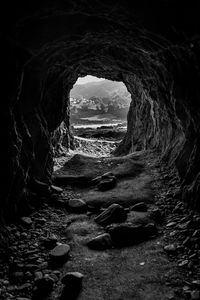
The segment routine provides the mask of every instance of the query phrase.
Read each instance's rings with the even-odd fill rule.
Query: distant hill
[[[108,80],[101,80],[103,81],[95,82],[91,82],[83,84],[78,84],[74,85],[73,89],[71,90],[70,97],[78,99],[83,98],[89,99],[92,97],[107,98],[112,97],[115,95],[122,96],[128,100],[130,99],[130,95],[127,90],[125,85],[121,82],[112,81]]]
[[[91,82],[83,84],[76,84],[71,91],[70,96],[71,118],[72,122],[78,122],[84,119],[84,123],[88,117],[88,121],[96,119],[92,117],[97,116],[96,120],[97,119],[106,119],[106,113],[108,121],[112,119],[126,119],[127,113],[130,105],[131,97],[125,86],[122,82],[119,82],[107,80],[103,80],[98,82]]]

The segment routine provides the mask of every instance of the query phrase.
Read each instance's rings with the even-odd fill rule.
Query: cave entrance
[[[109,80],[104,78],[100,78],[88,75],[83,77],[79,77],[72,89],[70,93],[70,122],[72,133],[74,137],[74,147],[76,152],[82,153],[94,156],[108,156],[113,152],[125,135],[127,128],[127,114],[131,100],[131,96],[123,82]]]

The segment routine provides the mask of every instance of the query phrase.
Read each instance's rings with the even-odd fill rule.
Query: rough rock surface
[[[60,133],[55,137],[55,132],[63,120],[66,145],[70,144],[68,93],[78,77],[89,74],[110,79],[123,81],[132,97],[128,118],[127,134],[117,150],[117,154],[146,149],[156,149],[162,158],[172,167],[176,167],[182,180],[181,197],[191,208],[200,209],[199,194],[200,159],[198,154],[200,148],[199,119],[199,83],[199,23],[197,1],[187,3],[170,1],[133,3],[133,1],[120,2],[110,1],[95,1],[90,5],[90,1],[74,1],[54,2],[48,1],[37,6],[32,0],[27,7],[19,6],[4,7],[1,17],[3,34],[2,39],[1,57],[3,57],[2,72],[5,82],[2,92],[6,96],[2,109],[4,113],[1,119],[1,138],[4,142],[4,147],[1,147],[1,210],[14,215],[21,211],[27,201],[27,195],[32,190],[31,181],[35,179],[50,184],[53,164],[53,150],[60,141]]]

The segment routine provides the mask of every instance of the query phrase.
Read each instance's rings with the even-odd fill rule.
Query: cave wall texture
[[[1,50],[2,66],[1,70],[4,80],[2,89],[1,137],[2,144],[0,157],[1,163],[1,215],[17,215],[25,204],[28,192],[34,190],[37,180],[50,184],[53,165],[53,145],[60,139],[58,133],[60,124],[65,127],[66,144],[70,144],[69,119],[69,92],[78,77],[89,74],[113,80],[119,80],[124,82],[132,96],[132,101],[128,115],[128,123],[127,134],[115,154],[122,155],[136,150],[155,149],[166,163],[177,168],[182,182],[182,198],[191,208],[200,210],[200,160],[199,156],[200,146],[200,101],[200,45],[199,36],[200,20],[198,14],[197,1],[191,1],[186,4],[182,1],[163,0],[157,1],[87,0],[67,1],[50,1],[21,3],[16,7],[3,5],[1,12]]]

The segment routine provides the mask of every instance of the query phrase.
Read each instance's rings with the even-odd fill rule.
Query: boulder
[[[70,246],[66,244],[61,244],[57,246],[52,250],[51,250],[50,254],[50,258],[53,263],[60,263],[66,261],[69,255],[70,250]]]
[[[127,246],[137,244],[144,241],[148,239],[153,235],[154,235],[156,231],[156,227],[155,225],[151,223],[146,225],[145,226],[140,224],[136,225],[134,225],[130,223],[126,223],[122,224],[117,224],[111,225],[107,227],[107,230],[111,237],[114,246],[119,247]]]
[[[127,214],[124,208],[118,204],[115,204],[115,203],[111,205],[108,208],[95,218],[95,221],[99,224],[103,226],[105,226],[114,223],[118,223],[123,222],[126,220],[127,216]]]

